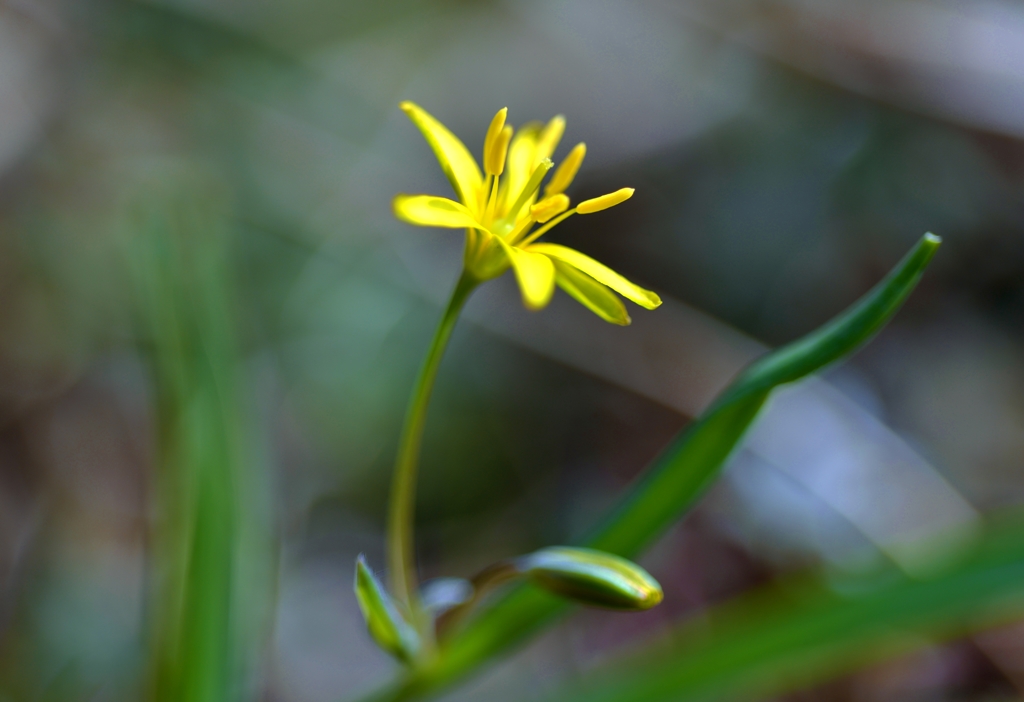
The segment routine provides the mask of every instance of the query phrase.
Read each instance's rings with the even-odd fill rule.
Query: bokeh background
[[[393,220],[389,202],[395,192],[450,193],[431,152],[396,104],[418,101],[478,152],[491,115],[506,105],[512,125],[564,113],[569,127],[556,159],[581,140],[590,151],[571,193],[578,200],[624,186],[638,189],[631,202],[598,216],[567,221],[555,236],[662,294],[667,303],[654,313],[632,308],[633,327],[613,329],[560,293],[545,312],[525,312],[507,275],[473,298],[442,368],[426,438],[420,496],[420,554],[426,575],[467,575],[494,560],[579,536],[624,487],[748,360],[825,322],[875,283],[926,230],[946,241],[910,303],[869,347],[843,366],[779,395],[711,495],[641,561],[666,587],[665,605],[639,616],[582,611],[454,694],[456,700],[533,700],[677,621],[791,571],[817,566],[845,571],[886,558],[913,574],[929,560],[909,544],[932,532],[968,533],[983,514],[1024,500],[1024,10],[1016,0],[821,0],[535,1],[405,0],[373,3],[332,0],[5,0],[0,15],[0,700],[131,700],[144,698],[159,664],[167,575],[182,552],[163,542],[182,504],[176,475],[215,449],[230,468],[227,481],[210,492],[234,517],[227,552],[237,575],[221,592],[234,613],[230,635],[249,645],[232,662],[238,698],[306,702],[348,699],[387,680],[395,667],[368,639],[351,591],[352,561],[361,552],[382,569],[383,513],[401,414],[417,366],[460,264],[461,234],[413,228]],[[1024,694],[1024,636],[1013,629],[930,647],[798,694],[806,700],[1009,700]],[[211,382],[220,394],[205,404],[189,399]]]

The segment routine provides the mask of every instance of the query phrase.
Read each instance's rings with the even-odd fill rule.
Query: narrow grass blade
[[[213,702],[228,699],[238,687],[242,650],[256,642],[241,640],[236,631],[244,624],[235,595],[248,589],[239,580],[239,549],[248,527],[240,487],[243,468],[241,438],[243,421],[238,395],[236,342],[225,250],[228,234],[220,200],[213,194],[168,178],[165,186],[144,190],[126,227],[126,239],[138,295],[138,331],[148,353],[157,408],[158,458],[153,493],[155,520],[152,541],[154,579],[147,620],[152,637],[146,698],[155,701]]]
[[[912,292],[939,245],[940,238],[928,233],[881,282],[843,313],[818,330],[754,362],[744,370],[701,417],[685,430],[642,475],[618,506],[583,545],[629,558],[637,554],[689,510],[716,477],[774,388],[798,380],[853,353],[886,324]],[[523,640],[564,609],[564,603],[532,586],[517,587],[471,623],[445,646],[435,665],[422,669],[379,699],[405,699],[426,693],[446,685]]]
[[[675,702],[718,699],[740,695],[745,699],[778,695],[939,640],[1008,621],[1024,613],[1024,524],[1020,518],[989,527],[969,554],[954,566],[926,579],[913,579],[894,569],[876,572],[872,576],[833,582],[823,575],[792,582],[741,598],[701,618],[701,622],[685,624],[668,637],[677,645],[632,656],[627,665],[617,666],[617,672],[597,674],[582,690],[564,691],[556,699],[574,702]]]

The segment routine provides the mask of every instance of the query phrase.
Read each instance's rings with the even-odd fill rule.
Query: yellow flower
[[[546,125],[527,123],[513,137],[513,128],[505,123],[507,107],[497,112],[486,134],[483,152],[483,173],[463,143],[430,114],[409,101],[400,105],[429,143],[460,201],[429,195],[397,195],[392,203],[397,218],[416,225],[466,229],[464,265],[468,273],[481,282],[492,278],[513,267],[526,307],[540,310],[550,302],[556,284],[604,320],[625,326],[631,322],[625,307],[613,290],[644,308],[653,309],[662,304],[659,296],[638,286],[588,256],[564,246],[536,241],[552,228],[573,214],[590,214],[617,205],[631,197],[634,189],[626,188],[582,202],[572,209],[565,193],[584,159],[586,148],[582,142],[574,147],[556,170],[538,201],[542,182],[553,165],[551,158],[565,128],[565,119],[558,115]]]

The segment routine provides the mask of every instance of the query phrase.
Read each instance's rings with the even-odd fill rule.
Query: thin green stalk
[[[754,362],[742,372],[702,416],[681,433],[629,491],[584,545],[630,558],[640,552],[693,506],[723,467],[774,388],[795,381],[840,360],[857,350],[889,321],[916,286],[941,240],[927,233],[887,277],[851,307],[818,330]],[[522,641],[568,609],[566,602],[534,587],[522,586],[509,592],[470,621],[442,645],[439,655],[431,662],[367,698],[363,702],[402,702],[436,693]]]
[[[420,452],[428,407],[439,365],[461,310],[469,296],[480,282],[464,271],[452,292],[451,297],[439,323],[416,381],[407,409],[396,459],[390,496],[387,541],[390,585],[392,594],[407,606],[415,615],[418,611],[417,582],[415,567],[413,531],[417,474]]]

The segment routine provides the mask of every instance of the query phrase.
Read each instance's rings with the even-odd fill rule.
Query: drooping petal
[[[420,130],[435,154],[444,172],[462,203],[471,207],[476,207],[477,194],[482,183],[482,176],[479,168],[471,154],[460,140],[431,115],[414,103],[405,100],[400,106]]]
[[[548,243],[538,243],[529,245],[525,250],[546,255],[575,267],[601,283],[609,287],[633,302],[647,309],[653,309],[659,306],[662,302],[659,296],[653,292],[639,287],[614,271],[593,259],[577,251],[564,246]]]
[[[547,256],[510,246],[499,237],[493,237],[502,246],[509,258],[516,276],[521,291],[524,304],[527,308],[534,310],[542,309],[549,303],[554,291],[555,283],[555,268],[553,262]]]
[[[625,307],[621,300],[605,286],[579,270],[559,260],[553,260],[556,271],[556,283],[567,293],[605,321],[623,326],[629,325],[631,320]]]
[[[446,198],[428,195],[409,195],[399,194],[393,198],[393,209],[397,218],[415,225],[454,228],[485,229],[464,205]]]

